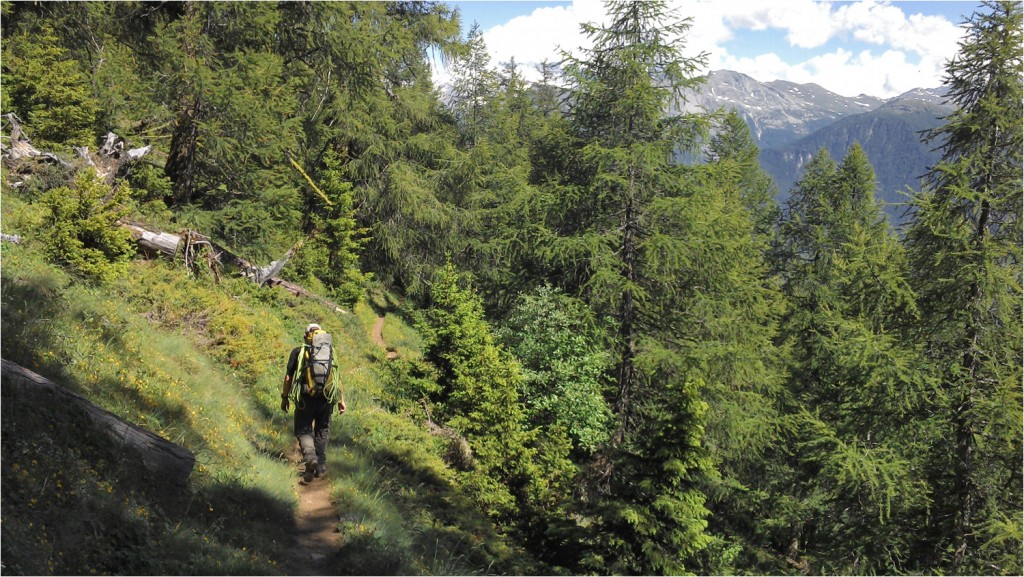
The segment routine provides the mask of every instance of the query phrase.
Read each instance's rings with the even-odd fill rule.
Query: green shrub
[[[68,57],[51,28],[47,25],[41,29],[5,39],[3,54],[4,81],[6,85],[4,106],[12,106],[25,123],[25,128],[38,148],[46,148],[53,144],[90,145],[94,139],[92,128],[96,120],[99,106],[91,95],[87,78],[76,61]]]
[[[127,214],[125,203],[129,195],[129,189],[125,186],[110,187],[100,180],[92,168],[79,173],[70,187],[61,187],[53,189],[44,194],[41,202],[51,210],[44,232],[44,240],[47,256],[73,273],[90,280],[106,282],[124,272],[126,264],[134,250],[130,233],[118,225],[118,220]]]

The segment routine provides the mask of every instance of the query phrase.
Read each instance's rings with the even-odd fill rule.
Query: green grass
[[[484,518],[460,491],[440,457],[441,449],[412,411],[381,407],[384,352],[370,339],[382,300],[388,309],[385,337],[405,358],[419,358],[419,341],[392,297],[380,292],[348,313],[338,313],[313,300],[292,296],[279,289],[261,289],[230,275],[219,284],[191,277],[178,262],[135,260],[127,275],[105,286],[85,285],[43,260],[39,238],[40,207],[5,192],[2,203],[4,232],[25,236],[22,245],[0,244],[2,295],[2,356],[58,382],[119,416],[194,451],[198,460],[187,487],[172,487],[131,467],[132,459],[72,407],[55,406],[35,393],[3,385],[2,507],[3,571],[10,574],[281,574],[297,507],[293,469],[287,458],[292,448],[291,417],[279,411],[279,392],[287,355],[308,322],[317,321],[334,335],[350,410],[332,423],[331,477],[341,525],[342,574],[458,574],[543,572]]]

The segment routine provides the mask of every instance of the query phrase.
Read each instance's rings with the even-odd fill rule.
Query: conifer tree
[[[597,572],[674,573],[697,569],[700,552],[708,545],[706,497],[702,491],[714,465],[704,443],[710,425],[726,440],[726,420],[704,396],[728,397],[727,390],[748,392],[779,384],[765,364],[771,348],[770,298],[748,211],[743,208],[737,188],[706,167],[686,167],[677,162],[681,152],[692,154],[711,123],[704,115],[665,115],[686,88],[694,88],[703,57],[685,58],[679,54],[690,21],[674,21],[664,2],[624,2],[607,4],[611,23],[605,27],[583,26],[595,44],[579,58],[566,58],[568,125],[547,132],[540,145],[546,152],[533,177],[545,190],[540,203],[549,202],[542,253],[561,285],[582,295],[597,314],[613,319],[613,405],[616,422],[608,448],[594,459],[588,473],[594,546],[580,559],[579,566]]]
[[[450,58],[458,45],[458,27],[450,7],[432,2],[368,2],[346,3],[288,3],[283,7],[294,26],[283,34],[289,46],[289,71],[299,79],[303,122],[302,139],[306,166],[320,166],[325,152],[330,149],[336,155],[342,180],[352,183],[358,225],[370,231],[361,261],[384,284],[425,300],[432,270],[443,264],[450,247],[453,214],[436,188],[440,168],[447,166],[453,150],[452,129],[434,92],[424,53],[433,48]]]
[[[462,286],[454,266],[449,263],[437,270],[432,278],[430,307],[426,309],[418,326],[425,339],[425,358],[439,369],[440,390],[433,400],[438,406],[437,416],[467,438],[476,464],[475,471],[465,476],[468,487],[486,513],[507,521],[514,519],[515,505],[523,507],[529,504],[530,486],[537,474],[534,466],[533,433],[527,431],[524,411],[519,396],[523,378],[519,364],[496,343],[490,327],[484,319],[482,303],[471,287]]]
[[[453,230],[460,246],[453,247],[453,261],[463,269],[472,271],[491,314],[499,316],[507,312],[521,291],[527,290],[537,282],[536,273],[530,270],[529,263],[534,256],[530,247],[535,214],[522,212],[537,198],[537,192],[528,181],[531,169],[529,143],[543,127],[544,121],[531,99],[527,84],[514,60],[503,64],[499,73],[487,68],[488,58],[482,35],[470,33],[470,55],[456,61],[452,92],[448,105],[456,119],[459,132],[459,145],[440,181],[440,193],[449,204],[457,208]]]
[[[320,190],[324,195],[324,204],[308,214],[313,229],[309,240],[296,255],[295,263],[288,273],[299,278],[314,279],[322,284],[339,303],[350,307],[359,301],[365,289],[364,283],[372,276],[361,272],[359,257],[366,242],[367,229],[359,228],[355,218],[352,185],[342,180],[339,164],[333,153],[328,153],[324,159],[325,168],[320,174]]]
[[[214,209],[223,207],[231,200],[260,203],[265,206],[294,207],[296,192],[282,175],[291,175],[283,170],[287,165],[285,151],[293,147],[298,131],[293,90],[283,79],[283,59],[276,53],[275,32],[281,21],[276,5],[186,2],[181,16],[160,27],[155,34],[156,57],[162,66],[153,73],[162,75],[161,96],[172,103],[175,119],[166,168],[174,184],[174,204],[182,205],[197,200]],[[280,192],[277,198],[265,198],[264,191]]]
[[[16,36],[6,38],[3,53],[3,69],[4,75],[3,98],[0,102],[4,111],[17,113],[24,123],[25,129],[38,147],[45,149],[55,146],[91,146],[96,138],[95,122],[100,108],[91,93],[87,78],[80,65],[59,42],[51,22],[43,21],[37,29],[25,30]]]
[[[808,563],[814,571],[868,573],[928,570],[927,562],[914,556],[918,541],[913,528],[922,522],[929,504],[924,489],[922,436],[929,424],[918,419],[930,393],[931,382],[923,368],[921,352],[904,329],[917,319],[916,299],[907,279],[907,261],[902,247],[888,226],[880,204],[874,199],[874,172],[859,146],[853,145],[838,166],[824,150],[814,158],[795,187],[779,233],[789,257],[780,267],[789,307],[782,330],[793,353],[790,389],[793,394],[794,435],[790,443],[798,447],[789,459],[791,480],[779,480],[777,503],[790,502],[785,531],[772,537],[790,558]]]
[[[467,146],[472,147],[476,142],[487,121],[485,114],[488,104],[496,95],[498,88],[498,75],[491,67],[490,60],[479,24],[474,22],[470,29],[467,40],[468,53],[464,57],[455,59],[453,65],[453,80],[451,85],[450,106],[454,113],[463,138]]]
[[[707,157],[709,161],[730,164],[730,176],[737,181],[736,185],[740,188],[744,206],[750,211],[755,223],[755,230],[763,242],[767,242],[773,237],[781,212],[775,200],[777,189],[770,175],[761,169],[758,163],[759,149],[751,136],[749,127],[737,112],[731,110],[724,118],[708,145]]]
[[[1022,341],[1021,276],[1022,196],[1022,8],[1019,2],[986,2],[968,18],[958,54],[947,63],[945,81],[957,110],[928,137],[939,145],[943,156],[928,176],[926,185],[913,201],[913,220],[907,239],[922,316],[921,331],[941,391],[934,408],[944,419],[933,448],[933,492],[949,496],[936,505],[934,516],[937,531],[932,546],[945,553],[943,568],[960,573],[990,572],[1016,573],[1021,571],[1022,450],[1021,445]]]

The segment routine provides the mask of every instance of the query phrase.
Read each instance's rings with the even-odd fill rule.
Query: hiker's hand
[[[338,406],[338,410],[339,414],[344,414],[347,408],[346,405],[344,401],[339,401]]]
[[[287,397],[283,397],[281,403],[281,410],[286,413],[289,411],[290,405],[289,399]]]

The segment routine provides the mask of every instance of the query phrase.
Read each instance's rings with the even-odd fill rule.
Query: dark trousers
[[[326,451],[329,439],[329,428],[333,405],[322,396],[310,397],[303,394],[300,399],[294,413],[294,432],[300,444],[304,460],[308,462],[314,454],[321,465],[326,464]]]

